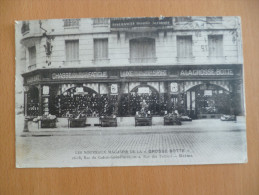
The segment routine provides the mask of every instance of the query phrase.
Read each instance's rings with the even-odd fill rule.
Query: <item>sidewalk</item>
[[[182,132],[205,132],[212,131],[210,132],[217,131],[238,131],[246,129],[245,122],[244,120],[239,120],[236,122],[228,121],[221,121],[218,119],[201,119],[199,120],[194,120],[191,122],[182,122],[182,126],[165,126],[161,125],[147,126],[129,126],[107,127],[98,127],[93,126],[81,128],[67,128],[69,127],[47,128],[38,128],[36,123],[29,123],[29,132],[23,132],[17,135],[28,137],[26,136],[69,136],[92,135],[100,135],[123,134],[138,134],[159,133]]]

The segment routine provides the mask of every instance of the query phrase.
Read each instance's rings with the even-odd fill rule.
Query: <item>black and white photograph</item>
[[[15,21],[16,73],[15,88],[16,168],[73,167],[144,166],[247,163],[246,124],[244,77],[241,20],[239,16],[209,17],[202,16],[168,17],[161,17],[55,19],[20,21]]]

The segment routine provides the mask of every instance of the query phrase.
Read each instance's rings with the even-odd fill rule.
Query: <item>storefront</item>
[[[120,117],[134,116],[140,109],[143,102],[147,104],[149,110],[153,116],[162,116],[167,112],[171,112],[176,110],[181,114],[188,115],[193,118],[217,118],[223,114],[232,114],[239,115],[243,114],[244,108],[240,107],[243,101],[242,96],[242,65],[228,65],[223,68],[219,65],[210,65],[208,66],[165,66],[157,68],[153,66],[147,67],[126,67],[90,69],[88,68],[66,69],[42,69],[23,74],[24,80],[24,85],[27,89],[25,93],[25,114],[29,116],[34,116],[46,114],[51,114],[60,117],[67,117],[71,114],[79,113],[83,113],[89,117],[97,117],[107,115],[116,115]]]

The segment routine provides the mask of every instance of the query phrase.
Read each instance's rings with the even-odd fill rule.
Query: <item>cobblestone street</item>
[[[107,163],[113,166],[136,165],[152,165],[159,164],[163,165],[174,164],[207,164],[239,162],[245,162],[247,157],[246,150],[246,133],[244,123],[225,122],[223,126],[221,121],[205,121],[200,126],[198,121],[192,121],[195,123],[185,123],[179,127],[170,127],[158,126],[149,129],[145,127],[130,127],[119,130],[106,129],[99,131],[75,131],[70,135],[55,134],[58,136],[48,136],[43,134],[35,137],[16,137],[17,159],[17,167],[51,167],[56,166],[61,167],[66,166],[70,167],[75,166],[105,166]]]

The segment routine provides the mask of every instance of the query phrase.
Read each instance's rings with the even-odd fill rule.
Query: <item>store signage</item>
[[[139,87],[138,90],[138,94],[145,94],[150,93],[150,91],[149,87]]]
[[[120,73],[121,77],[141,77],[156,76],[167,76],[167,71],[165,70],[148,70],[146,71],[121,71]]]
[[[115,19],[111,19],[111,24],[110,22],[111,28],[122,28],[139,27],[152,27],[167,26],[171,26],[172,24],[172,18],[166,17],[162,18],[125,18]]]
[[[199,70],[195,69],[197,70],[181,70],[180,72],[180,76],[233,76],[234,74],[233,70],[231,69],[197,69]]]
[[[73,73],[70,72],[66,73],[53,73],[52,75],[52,79],[54,80],[58,80],[75,79],[81,79],[98,78],[106,78],[108,76],[107,72],[75,72]]]
[[[172,93],[174,93],[178,92],[178,84],[176,82],[172,82],[171,84],[170,82],[170,88]]]
[[[43,95],[49,95],[49,86],[43,86]]]
[[[212,96],[212,90],[204,90],[204,96]]]
[[[36,75],[29,77],[26,79],[26,83],[29,84],[35,82],[40,81],[40,75]]]
[[[118,92],[118,85],[116,84],[111,84],[111,94],[117,94]]]

